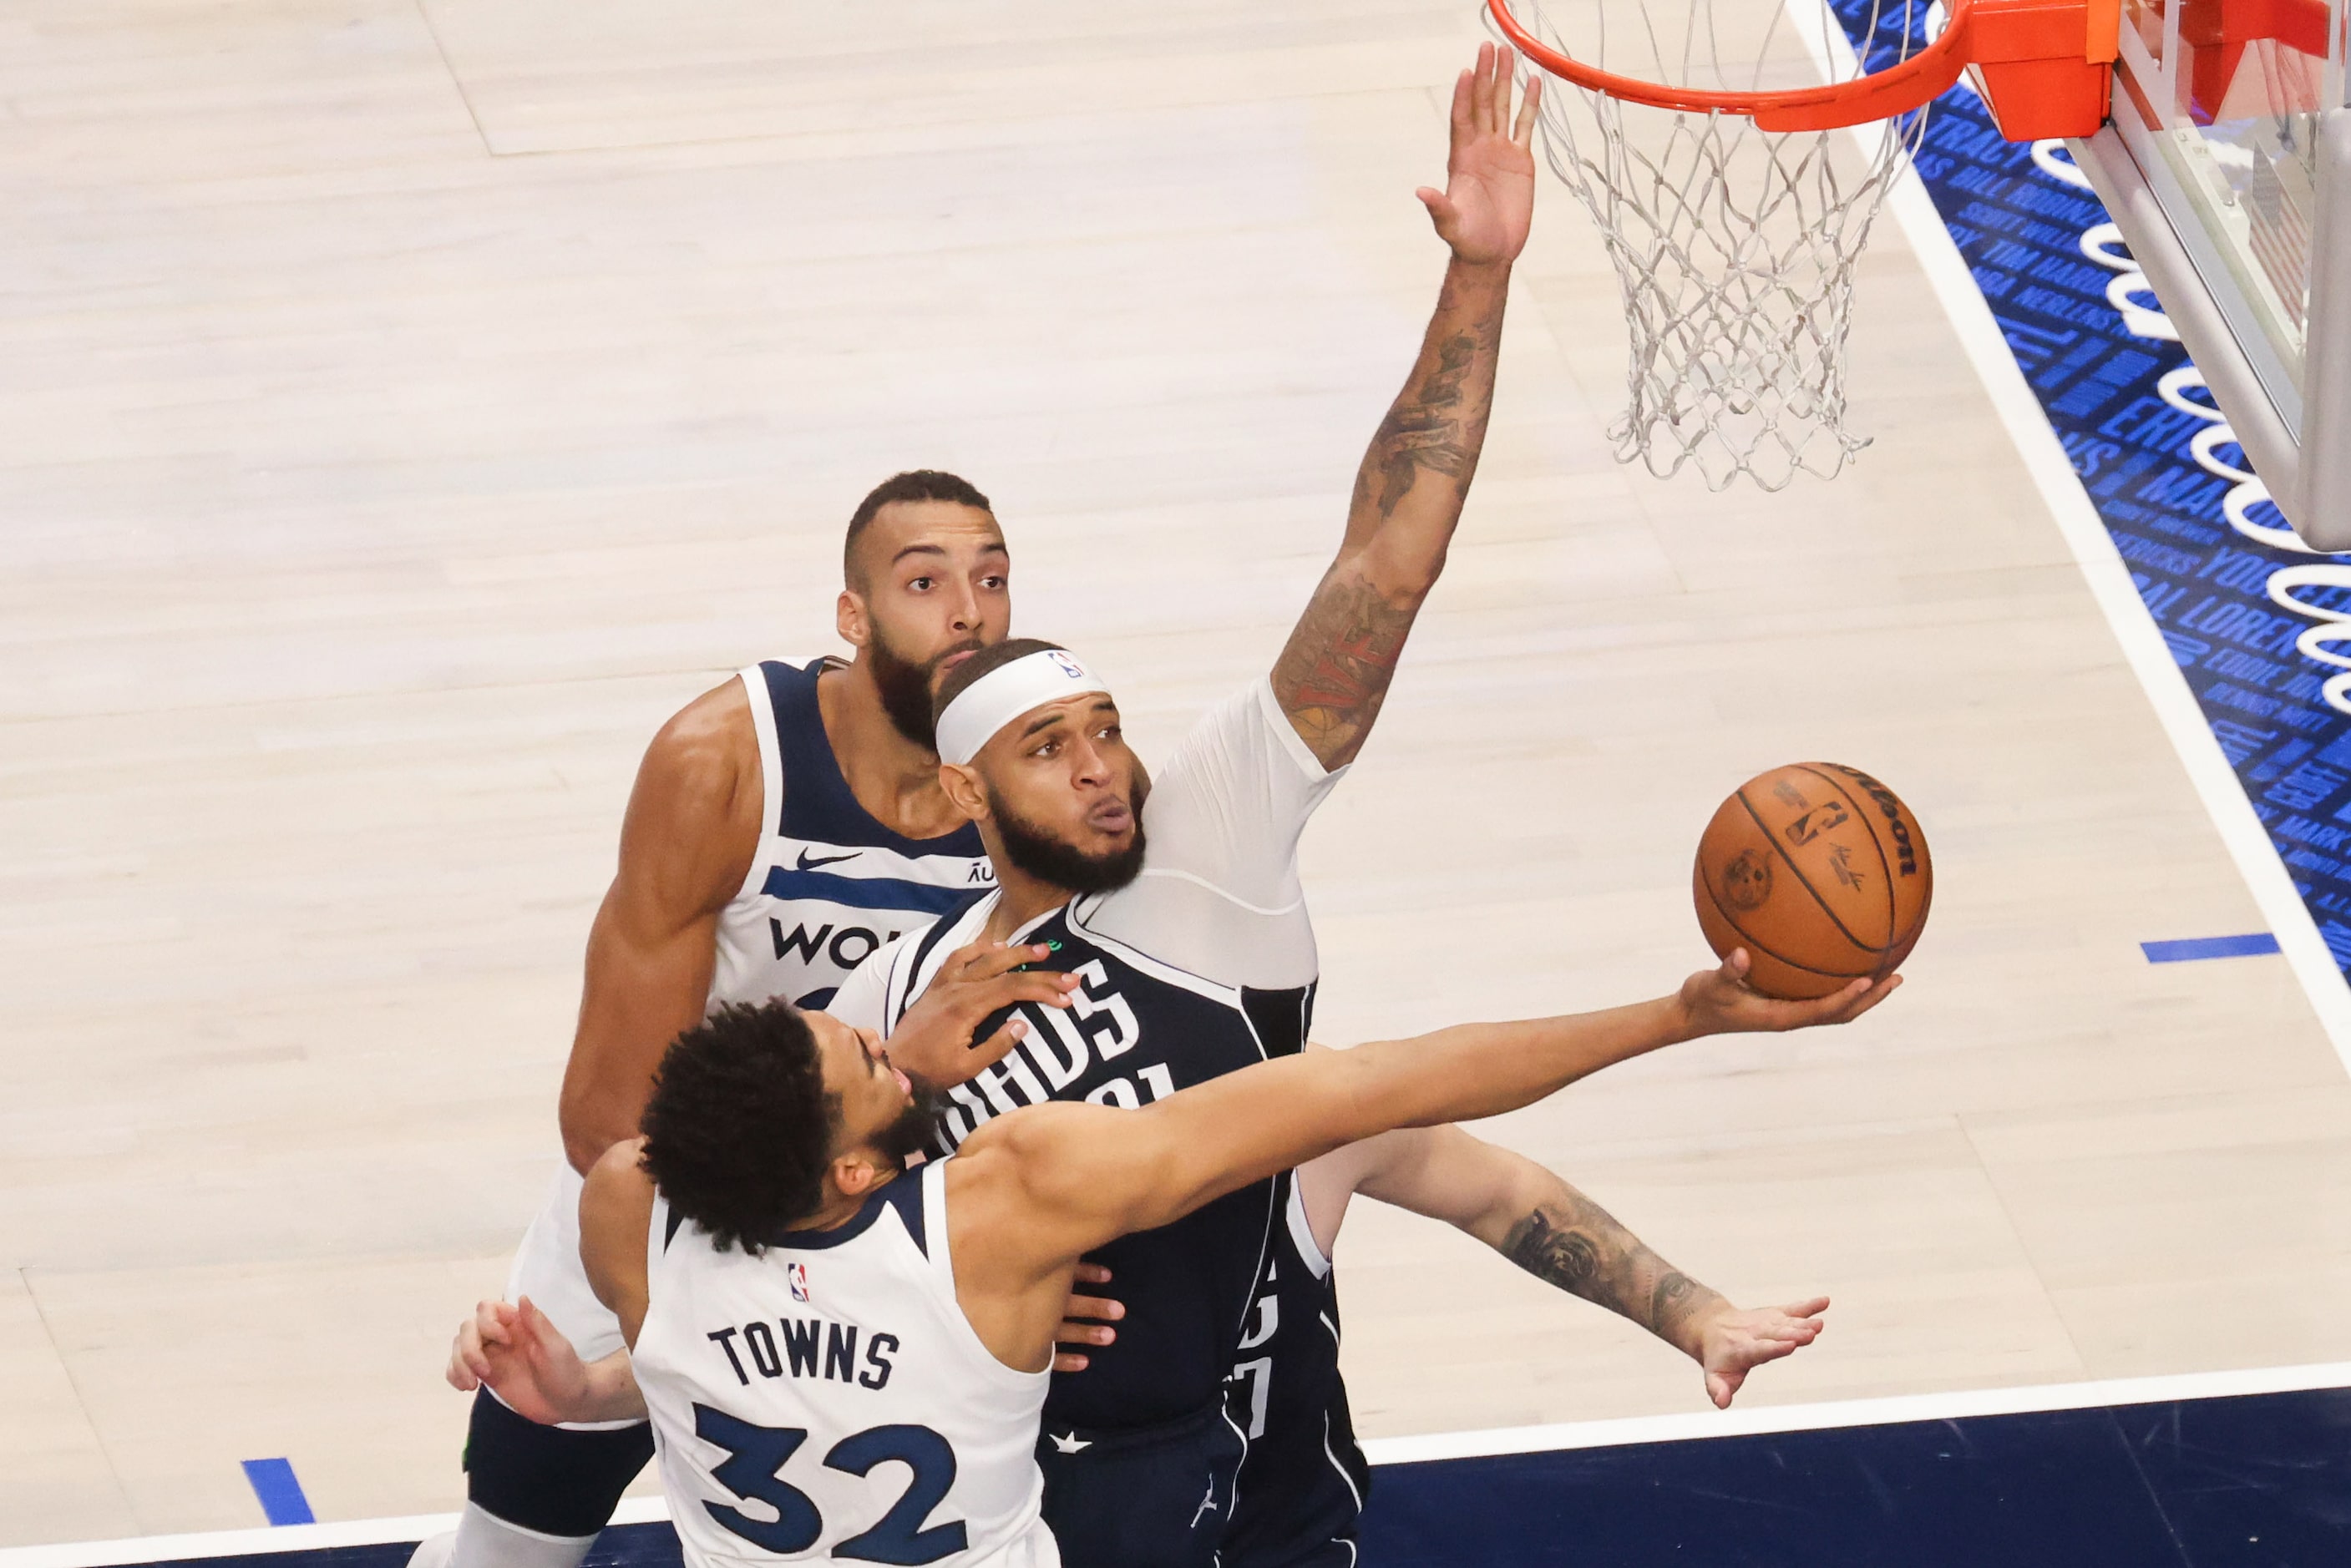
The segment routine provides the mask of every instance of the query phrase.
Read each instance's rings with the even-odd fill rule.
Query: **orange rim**
[[[1748,92],[1677,88],[1612,73],[1578,61],[1531,34],[1510,11],[1507,0],[1486,0],[1495,23],[1525,57],[1552,75],[1589,89],[1647,106],[1694,113],[1719,112],[1750,117],[1766,131],[1826,130],[1889,119],[1926,104],[1956,83],[1969,60],[1967,44],[1974,0],[1951,0],[1943,33],[1918,53],[1896,65],[1846,82],[1801,88]]]

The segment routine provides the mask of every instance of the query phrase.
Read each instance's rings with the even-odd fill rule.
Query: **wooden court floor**
[[[1441,89],[1481,34],[1458,0],[1189,0],[1138,10],[1055,1],[611,0],[21,0],[0,22],[0,1543],[259,1524],[238,1460],[286,1456],[327,1520],[454,1507],[465,1402],[437,1382],[450,1325],[502,1270],[556,1155],[552,1112],[582,947],[637,753],[667,711],[747,660],[829,648],[840,527],[857,495],[899,467],[951,466],[994,495],[1016,552],[1019,628],[1082,648],[1118,680],[1146,756],[1270,659],[1336,539],[1354,460],[1409,361],[1442,262],[1410,190],[1442,173]],[[2262,921],[1899,233],[1883,224],[1860,283],[1855,405],[1877,443],[1837,483],[1719,495],[1618,468],[1600,434],[1621,393],[1622,311],[1583,213],[1549,186],[1515,289],[1494,430],[1460,539],[1372,748],[1307,840],[1332,1041],[1617,1001],[1667,988],[1706,958],[1687,902],[1688,854],[1716,800],[1764,765],[1823,756],[1870,768],[1917,807],[1938,858],[1936,915],[1896,1004],[1835,1035],[1698,1044],[1619,1070],[1493,1129],[1580,1182],[1687,1270],[1746,1303],[1830,1293],[1830,1333],[1742,1397],[1793,1401],[2335,1359],[2351,1272],[2351,1084],[2282,959],[2147,965],[2139,941],[2260,930]],[[1659,1345],[1422,1222],[1361,1209],[1340,1249],[1359,1424],[1381,1435],[1698,1409],[1698,1376]]]

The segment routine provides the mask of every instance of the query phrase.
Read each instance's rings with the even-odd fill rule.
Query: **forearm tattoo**
[[[1357,475],[1353,504],[1358,513],[1371,505],[1383,521],[1392,517],[1424,470],[1455,481],[1450,504],[1457,510],[1473,475],[1490,406],[1491,358],[1483,366],[1484,394],[1473,407],[1465,407],[1465,382],[1479,365],[1479,337],[1464,330],[1436,345],[1437,363],[1416,387],[1397,400],[1382,421]]]
[[[1465,286],[1459,275],[1449,272],[1412,379],[1384,419],[1358,471],[1353,509],[1360,521],[1368,510],[1384,522],[1392,517],[1425,472],[1450,481],[1438,503],[1449,519],[1458,514],[1473,476],[1489,418],[1506,290],[1482,286]],[[1465,299],[1465,286],[1478,286],[1482,297]]]
[[[1697,1312],[1719,1299],[1714,1293],[1672,1267],[1596,1204],[1568,1189],[1566,1199],[1545,1202],[1514,1224],[1501,1250],[1518,1266],[1553,1285],[1614,1312],[1671,1343],[1683,1344],[1685,1324]]]

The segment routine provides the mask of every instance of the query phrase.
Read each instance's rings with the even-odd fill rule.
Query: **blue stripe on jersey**
[[[938,887],[893,878],[858,878],[815,871],[801,871],[780,866],[770,867],[761,890],[766,896],[782,900],[819,901],[863,909],[917,912],[935,916],[967,899],[971,889]]]

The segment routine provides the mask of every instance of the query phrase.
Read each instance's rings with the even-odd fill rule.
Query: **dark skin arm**
[[[671,1041],[703,1017],[714,971],[717,919],[743,883],[758,842],[764,792],[755,728],[742,685],[732,681],[689,704],[657,733],[641,765],[624,817],[617,871],[590,928],[580,1010],[561,1091],[559,1117],[568,1159],[583,1175],[611,1146],[635,1136],[654,1070]]]
[[[1897,978],[1806,1003],[1766,1000],[1743,986],[1743,953],[1717,970],[1693,976],[1675,997],[1605,1012],[1514,1023],[1468,1025],[1344,1052],[1313,1052],[1249,1066],[1137,1110],[1057,1103],[1023,1108],[986,1124],[946,1168],[958,1300],[983,1342],[1010,1366],[1045,1366],[1078,1257],[1119,1235],[1160,1227],[1246,1184],[1391,1127],[1473,1119],[1516,1108],[1614,1062],[1706,1033],[1792,1028],[1847,1021],[1874,1006],[1899,982]]]
[[[1326,768],[1343,765],[1358,754],[1386,694],[1412,623],[1440,573],[1479,461],[1489,415],[1510,266],[1527,239],[1535,182],[1531,142],[1538,98],[1532,89],[1512,121],[1510,52],[1481,45],[1477,68],[1463,72],[1454,89],[1447,190],[1418,192],[1453,253],[1420,352],[1403,389],[1378,428],[1357,472],[1343,543],[1273,668],[1273,691],[1294,727]]]

